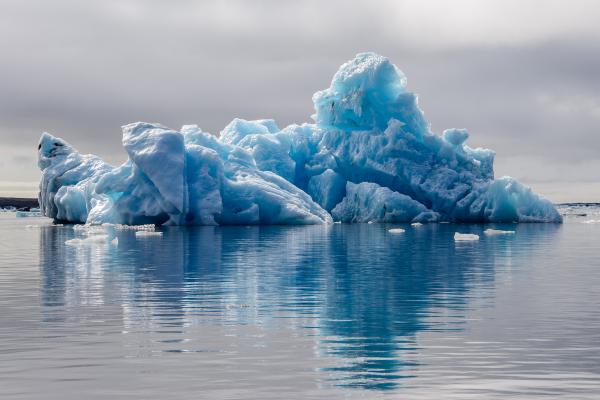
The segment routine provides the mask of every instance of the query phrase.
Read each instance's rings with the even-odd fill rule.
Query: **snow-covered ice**
[[[479,240],[479,235],[475,234],[467,234],[456,232],[455,232],[454,236],[454,240],[457,241],[475,241]]]
[[[56,220],[90,224],[220,225],[291,224],[317,224],[334,222],[561,222],[562,218],[552,203],[534,193],[527,187],[508,177],[494,179],[493,164],[495,154],[492,150],[468,147],[469,133],[463,129],[447,129],[440,135],[434,134],[417,103],[417,96],[406,89],[407,81],[403,73],[386,58],[373,53],[362,53],[340,67],[329,87],[313,95],[315,123],[293,124],[282,129],[271,119],[251,121],[236,118],[217,136],[204,132],[196,125],[185,125],[178,131],[158,124],[139,122],[123,126],[123,144],[129,159],[118,167],[111,166],[97,156],[81,154],[65,141],[44,132],[39,143],[38,163],[43,172],[39,199],[43,214]]]

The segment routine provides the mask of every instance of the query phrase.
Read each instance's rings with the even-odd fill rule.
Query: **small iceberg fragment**
[[[43,217],[43,214],[39,211],[18,211],[15,213],[15,217],[19,218],[36,217]]]
[[[104,226],[90,225],[77,225],[73,227],[74,231],[75,231],[87,236],[99,235],[103,235],[107,234],[107,230]]]
[[[154,231],[136,231],[135,233],[135,237],[138,238],[157,237],[162,237],[163,233],[164,232]]]
[[[515,231],[507,230],[498,230],[489,228],[485,230],[484,229],[484,234],[488,236],[501,235],[510,235],[515,234]]]
[[[151,224],[137,225],[129,225],[118,224],[114,225],[110,225],[117,231],[148,231],[152,232],[155,231],[155,225]],[[105,225],[107,224],[102,224]]]
[[[465,234],[457,232],[455,232],[454,236],[454,240],[457,241],[475,241],[479,240],[479,235],[475,234]]]
[[[388,232],[394,234],[400,234],[405,232],[405,230],[401,228],[391,228],[393,229],[389,229]]]
[[[108,235],[95,235],[85,238],[76,238],[65,241],[65,245],[76,246],[82,246],[93,245],[108,244],[110,241]]]
[[[411,226],[416,228],[422,226],[423,224],[419,222],[413,222],[415,223],[411,223]]]

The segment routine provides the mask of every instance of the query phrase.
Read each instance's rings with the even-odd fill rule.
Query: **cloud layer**
[[[52,1],[3,0],[0,16],[0,138],[0,195],[34,193],[39,174],[35,165],[35,146],[43,129],[66,139],[82,151],[98,153],[114,164],[124,160],[120,142],[120,125],[137,120],[156,121],[176,127],[186,123],[198,123],[203,129],[218,133],[235,115],[246,119],[275,117],[279,124],[310,121],[312,92],[326,87],[338,66],[358,52],[370,50],[386,55],[408,76],[409,88],[420,94],[420,103],[436,132],[451,127],[466,127],[471,133],[470,144],[497,150],[497,175],[514,175],[555,201],[600,200],[599,158],[600,84],[600,26],[596,20],[600,3],[592,1],[544,1],[486,1],[370,1],[349,3],[340,1],[184,1],[133,0],[80,2],[63,0]]]

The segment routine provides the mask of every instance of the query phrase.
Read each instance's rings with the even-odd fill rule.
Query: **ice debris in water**
[[[394,234],[400,234],[405,232],[405,230],[401,228],[391,228],[393,229],[389,229],[388,232]]]
[[[15,217],[19,218],[36,217],[42,217],[43,215],[39,210],[37,211],[18,211],[15,213]]]
[[[418,222],[413,222],[415,223],[411,223],[411,226],[417,228],[415,227],[419,227],[423,225],[422,223]]]
[[[455,232],[454,236],[454,240],[457,241],[475,241],[479,240],[479,236],[476,234],[465,234],[457,232]]]
[[[373,53],[362,53],[340,67],[329,87],[313,96],[315,122],[281,128],[271,119],[248,121],[235,118],[217,137],[203,131],[196,125],[185,125],[178,131],[158,124],[139,122],[123,126],[123,144],[129,160],[115,168],[96,156],[80,154],[65,141],[44,132],[39,143],[38,163],[43,172],[39,199],[43,214],[54,219],[87,224],[225,225],[286,224],[317,224],[335,221],[354,222],[561,222],[562,218],[552,203],[533,193],[530,189],[509,177],[495,179],[493,169],[494,151],[467,146],[469,134],[465,129],[447,129],[441,136],[434,134],[417,103],[417,96],[406,88],[407,81],[403,73],[386,58]]]
[[[99,235],[106,234],[107,230],[106,227],[102,226],[94,225],[89,225],[85,224],[87,225],[74,225],[73,228],[74,231],[79,232],[84,235],[89,235],[87,236],[95,235]]]
[[[498,230],[489,228],[485,230],[484,229],[484,234],[489,236],[498,235],[510,235],[515,234],[515,231],[509,230]]]
[[[129,225],[117,224],[113,226],[116,231],[145,231],[154,232],[155,230],[155,225],[151,224],[135,225]]]
[[[77,238],[71,239],[66,241],[65,244],[73,246],[97,245],[102,244],[106,244],[110,243],[113,244],[117,244],[114,239],[110,241],[109,235],[93,235],[86,238]]]
[[[136,231],[135,234],[136,238],[153,237],[160,237],[164,234],[162,232],[148,231]]]

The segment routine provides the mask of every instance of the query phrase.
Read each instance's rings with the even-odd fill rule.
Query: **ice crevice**
[[[407,81],[403,73],[385,57],[372,53],[361,53],[340,67],[328,88],[314,94],[314,123],[295,124],[281,128],[271,119],[249,121],[236,118],[217,135],[202,131],[197,125],[185,125],[178,131],[155,123],[139,122],[123,126],[123,145],[129,159],[118,167],[111,166],[97,156],[81,154],[66,141],[46,133],[41,136],[38,152],[38,164],[42,172],[39,197],[42,214],[59,221],[90,224],[224,225],[285,224],[318,224],[334,222],[561,222],[562,218],[552,203],[510,177],[494,178],[493,165],[495,154],[492,150],[468,147],[469,133],[464,129],[447,129],[440,135],[434,133],[417,103],[417,96],[406,89]]]

